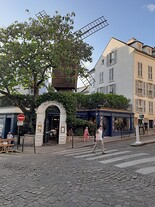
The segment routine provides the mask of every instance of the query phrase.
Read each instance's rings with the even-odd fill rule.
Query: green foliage
[[[73,32],[74,26],[74,22],[73,17],[76,15],[73,13],[65,15],[67,16],[62,16],[56,12],[56,13],[53,17],[47,16],[43,19],[39,21],[37,19],[31,18],[26,22],[20,23],[17,21],[12,24],[6,28],[0,28],[0,90],[4,92],[6,88],[10,94],[17,93],[16,86],[21,86],[25,89],[34,89],[34,96],[37,95],[40,87],[45,85],[45,81],[51,76],[51,68],[53,67],[59,70],[64,70],[68,74],[75,68],[84,69],[80,63],[82,61],[91,61],[92,47],[87,44],[77,37],[76,33]],[[70,79],[69,75],[66,77]]]
[[[83,120],[78,118],[76,121],[76,124],[74,128],[73,127],[75,135],[78,135],[76,136],[81,135],[79,136],[83,135],[85,127],[88,127],[89,128],[89,132],[92,137],[95,133],[96,128],[96,124],[88,121],[87,120]]]
[[[61,16],[57,11],[53,17],[47,16],[44,18],[39,20],[34,18],[29,18],[29,20],[25,22],[20,22],[16,21],[12,24],[5,28],[0,28],[0,93],[5,96],[10,100],[7,104],[10,102],[21,109],[23,113],[31,119],[36,107],[36,101],[39,93],[39,89],[44,86],[47,80],[52,77],[52,69],[65,71],[68,80],[70,79],[72,72],[77,68],[79,69],[78,73],[83,75],[84,68],[81,64],[81,61],[92,61],[91,57],[93,48],[79,38],[77,34],[73,32],[74,28],[74,19],[75,14],[73,13]],[[33,90],[33,94],[27,104],[24,98],[21,100],[18,95],[20,95],[20,89],[23,93],[27,93],[27,90]],[[29,100],[29,96],[25,97]],[[60,97],[60,102],[63,101]],[[69,112],[71,109],[68,109],[68,114]],[[31,121],[31,126],[33,120],[29,120]],[[49,91],[52,91],[51,87]]]
[[[41,104],[46,101],[56,101],[62,104],[66,110],[67,115],[67,119],[71,121],[75,119],[76,105],[77,105],[76,100],[76,98],[74,97],[72,92],[60,92],[62,91],[59,92],[47,93],[39,96],[36,102],[36,105],[37,107]]]
[[[43,102],[50,101],[56,101],[62,104],[66,110],[67,116],[67,122],[68,128],[73,128],[75,134],[81,135],[82,130],[87,126],[89,127],[90,135],[94,135],[96,125],[85,120],[77,118],[76,117],[76,113],[77,109],[83,108],[88,109],[97,109],[95,108],[99,106],[118,109],[127,109],[129,102],[130,101],[123,96],[119,95],[96,93],[97,94],[86,95],[79,93],[67,92],[63,92],[59,91],[61,92],[51,92],[38,96],[38,97],[35,103],[36,108],[40,106]],[[30,106],[32,101],[33,101],[33,97],[32,96],[24,95],[14,95],[13,97],[19,100],[17,102],[25,107],[29,107]],[[1,97],[0,100],[0,106],[10,106],[15,104],[6,97]],[[35,121],[35,112],[30,110],[29,114],[27,111],[27,116],[32,118],[31,119],[31,125],[36,122]]]
[[[129,105],[130,100],[125,97],[122,95],[110,94],[96,93],[87,95],[80,93],[75,93],[74,95],[77,99],[77,108],[85,108],[94,109],[100,106],[107,108],[123,109],[127,109]]]

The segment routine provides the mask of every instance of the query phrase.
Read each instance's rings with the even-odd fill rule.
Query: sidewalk
[[[86,142],[83,142],[83,138],[81,141],[75,141],[74,139],[72,143],[72,140],[63,145],[47,145],[39,147],[34,148],[33,146],[24,146],[24,150],[22,153],[22,149],[20,145],[18,148],[18,151],[16,152],[27,154],[47,154],[52,153],[58,151],[62,151],[68,149],[87,147],[92,147],[94,144],[94,137],[91,137],[90,141]],[[155,132],[153,131],[145,135],[140,135],[140,143],[136,143],[136,138],[135,134],[128,136],[120,137],[122,136],[110,137],[104,137],[104,141],[105,143],[114,142],[122,142],[125,140],[131,140],[134,142],[130,145],[136,147],[141,146],[147,144],[155,143]]]

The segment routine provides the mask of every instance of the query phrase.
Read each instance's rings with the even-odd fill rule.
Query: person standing
[[[105,151],[104,146],[103,133],[102,126],[100,125],[96,132],[96,141],[92,151],[92,153],[94,153],[97,146],[98,145],[100,145],[101,146],[102,154],[106,154]]]
[[[89,141],[89,134],[88,127],[86,127],[84,131],[84,142]]]

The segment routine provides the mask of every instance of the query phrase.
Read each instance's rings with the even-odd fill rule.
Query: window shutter
[[[143,111],[145,114],[146,110],[146,101],[144,99],[143,104]]]
[[[145,86],[145,82],[143,82],[143,90],[142,91],[144,97],[145,95],[145,89],[146,91]]]
[[[105,95],[105,85],[103,88],[103,92]]]
[[[154,96],[154,86],[155,85],[151,84],[151,92],[152,90],[151,94],[151,98],[155,97]]]
[[[136,111],[138,112],[138,99],[136,99],[135,102]]]
[[[115,50],[114,53],[114,63],[117,63],[117,50]]]
[[[110,65],[110,54],[108,54],[107,57],[107,67],[111,66]]]
[[[136,95],[138,95],[138,80],[136,80],[135,83],[136,84],[135,91]]]
[[[113,93],[116,94],[116,84],[113,84]]]
[[[147,98],[149,94],[148,91],[148,83],[146,83],[146,94]]]
[[[154,97],[155,99],[155,83],[153,86],[154,92],[153,90]]]
[[[106,86],[106,94],[108,94],[108,86]]]

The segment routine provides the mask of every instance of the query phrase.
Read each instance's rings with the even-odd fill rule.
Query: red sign
[[[25,119],[25,115],[23,114],[19,114],[17,117],[18,121],[24,121]]]

